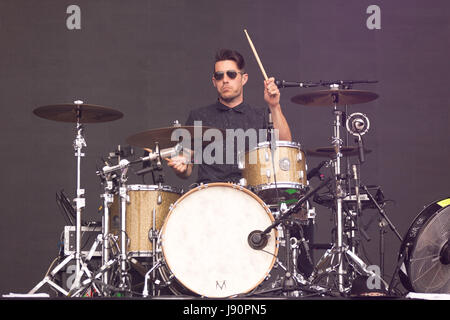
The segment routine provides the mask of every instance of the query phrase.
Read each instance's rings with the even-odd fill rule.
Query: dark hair
[[[243,70],[245,66],[245,62],[243,56],[238,52],[234,50],[226,49],[221,49],[216,53],[215,58],[215,63],[219,61],[230,60],[235,61],[239,69],[239,70]]]

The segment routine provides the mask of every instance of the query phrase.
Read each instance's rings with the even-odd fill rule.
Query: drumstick
[[[260,68],[265,80],[269,79],[265,71],[260,59],[252,42],[248,34],[246,29],[244,29],[244,31],[246,35],[251,48],[254,54],[258,64]]]

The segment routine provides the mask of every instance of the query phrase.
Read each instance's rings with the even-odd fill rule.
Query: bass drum
[[[407,290],[422,293],[450,293],[450,252],[449,248],[450,230],[450,198],[446,198],[432,203],[424,208],[414,220],[405,237],[400,249],[400,253],[404,255],[404,262],[400,270],[399,275],[402,283]]]
[[[274,217],[263,201],[250,191],[240,186],[228,183],[212,183],[207,185],[202,185],[184,194],[172,207],[161,230],[158,242],[164,266],[159,269],[164,281],[171,282],[170,287],[171,291],[177,295],[196,295],[205,297],[218,298],[228,297],[246,293],[257,287],[269,274],[276,260],[278,249],[277,231],[272,229],[266,246],[260,250],[252,249],[248,243],[248,235],[255,230],[264,230],[274,222]]]

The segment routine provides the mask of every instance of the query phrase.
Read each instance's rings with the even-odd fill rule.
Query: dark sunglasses
[[[235,79],[236,78],[238,73],[243,74],[245,73],[241,71],[227,70],[229,71],[226,71],[227,76],[231,79]],[[225,72],[221,71],[216,71],[218,72],[214,72],[213,76],[215,80],[219,81],[223,79],[224,77]]]

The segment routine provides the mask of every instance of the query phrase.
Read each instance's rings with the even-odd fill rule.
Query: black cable
[[[71,219],[71,215],[67,212],[67,210],[64,205],[61,197],[57,192],[56,195],[56,202],[60,212],[64,219],[66,224],[73,225],[74,225],[74,221]]]

